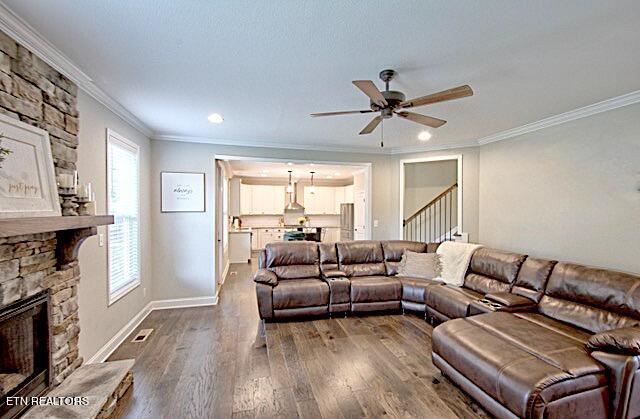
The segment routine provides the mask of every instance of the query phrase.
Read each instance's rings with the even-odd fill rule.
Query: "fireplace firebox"
[[[49,316],[49,294],[47,290],[0,308],[0,419],[12,418],[18,416],[27,406],[14,403],[7,403],[7,397],[27,397],[38,396],[44,393],[50,385],[51,376],[50,369],[51,364]]]

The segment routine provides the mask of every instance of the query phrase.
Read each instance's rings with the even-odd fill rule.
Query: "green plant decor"
[[[4,135],[0,134],[0,168],[2,168],[2,163],[6,158],[6,157],[12,153],[12,150],[2,147],[2,140],[3,136]]]

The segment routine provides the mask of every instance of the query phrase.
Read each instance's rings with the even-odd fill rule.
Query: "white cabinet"
[[[285,230],[281,228],[266,228],[262,229],[254,229],[256,237],[255,243],[252,242],[252,248],[255,250],[260,249],[264,249],[267,244],[270,243],[281,241],[283,240],[283,235]]]
[[[240,184],[240,210],[241,214],[252,214],[252,191],[253,185]]]
[[[315,186],[315,194],[310,194],[310,187],[304,187],[304,199],[305,213],[313,215],[330,214],[339,214],[339,204],[336,211],[336,187],[321,187]]]
[[[259,215],[266,214],[275,215],[282,214],[285,203],[285,187],[280,185],[254,185],[240,184],[240,207],[242,215]]]

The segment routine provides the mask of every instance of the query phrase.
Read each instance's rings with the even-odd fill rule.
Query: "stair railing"
[[[409,217],[403,220],[403,235],[405,240],[411,240],[425,242],[438,242],[454,240],[454,236],[456,235],[458,222],[457,206],[454,202],[457,198],[458,183],[454,183]]]

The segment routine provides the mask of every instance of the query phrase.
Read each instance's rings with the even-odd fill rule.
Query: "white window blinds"
[[[113,225],[108,226],[108,262],[109,284],[109,303],[113,302],[138,285],[140,281],[139,266],[139,179],[138,146],[111,131],[107,132],[107,210],[109,214],[114,215],[115,221]]]

